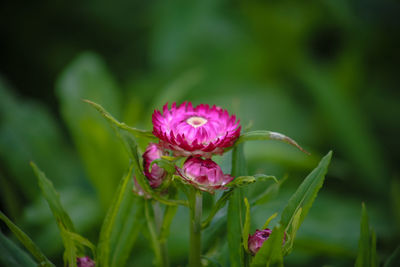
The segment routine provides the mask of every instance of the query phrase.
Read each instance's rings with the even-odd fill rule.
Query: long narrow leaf
[[[116,120],[110,115],[99,105],[91,101],[85,100],[99,111],[101,115],[103,115],[113,128],[116,132],[117,135],[123,143],[125,148],[128,153],[133,164],[134,171],[136,179],[138,183],[145,193],[152,196],[153,198],[162,203],[168,205],[187,205],[187,201],[176,200],[172,200],[166,199],[154,193],[154,192],[150,187],[147,180],[143,174],[143,171],[140,163],[138,151],[138,146],[136,140],[133,138],[132,133],[128,128],[121,127],[120,123]]]
[[[30,164],[34,172],[38,179],[40,189],[58,223],[62,223],[65,228],[70,231],[74,231],[74,227],[72,221],[67,213],[62,206],[60,200],[58,192],[55,189],[51,181],[47,179],[44,173],[37,167],[35,163],[31,162]]]
[[[253,201],[252,199],[251,205],[254,206],[266,203],[267,202],[272,198],[278,194],[279,190],[283,183],[287,180],[288,176],[286,175],[276,183],[273,184],[266,188],[266,190],[262,193],[257,196]]]
[[[202,223],[202,227],[203,229],[208,227],[215,215],[225,204],[233,193],[233,189],[226,191],[223,194],[213,206],[211,211],[207,218]]]
[[[242,240],[243,246],[246,252],[249,253],[248,246],[248,235],[249,237],[251,219],[250,216],[250,205],[247,198],[244,198],[245,208],[246,206],[246,211],[245,222],[243,227]]]
[[[114,198],[105,218],[103,224],[101,228],[98,246],[98,261],[101,266],[109,266],[110,248],[111,232],[113,228],[116,218],[119,209],[123,198],[124,193],[128,185],[128,183],[132,177],[133,168],[133,164],[131,164],[128,171],[124,176],[119,185]]]
[[[178,207],[170,205],[165,208],[165,209],[163,221],[161,227],[159,239],[161,243],[166,242],[167,237],[168,238],[170,226],[175,215]]]
[[[10,240],[0,231],[0,266],[14,267],[18,267],[22,266],[26,267],[47,266],[55,266],[53,265],[37,264],[27,253]]]
[[[136,205],[136,211],[134,214],[132,207],[127,212],[126,216],[123,217],[123,224],[122,229],[117,229],[121,231],[120,232],[119,236],[115,243],[115,248],[112,253],[112,257],[111,266],[124,266],[130,255],[134,244],[139,234],[142,230],[145,223],[144,210],[144,200],[141,198],[137,198],[137,202],[131,203]]]
[[[326,173],[332,156],[331,150],[326,156],[324,156],[318,165],[305,179],[290,199],[287,206],[283,210],[280,223],[285,230],[288,231],[288,228],[291,227],[292,222],[296,215],[299,209],[302,209],[298,224],[300,226],[312,205],[319,191],[323,184]]]
[[[240,187],[247,186],[247,185],[262,181],[272,180],[276,183],[278,183],[278,180],[273,176],[261,174],[255,174],[257,175],[249,176],[242,176],[236,177],[233,181],[226,185],[228,187],[232,188],[236,187]]]
[[[72,221],[67,213],[62,206],[58,193],[55,189],[51,181],[47,179],[44,173],[32,162],[30,162],[34,172],[38,179],[39,186],[56,220],[63,242],[65,248],[64,255],[64,261],[65,265],[74,267],[77,265],[76,260],[78,252],[82,251],[81,244],[76,244],[66,232],[75,232],[74,227]]]
[[[355,265],[357,267],[365,266],[369,266],[373,267],[377,266],[376,245],[376,236],[374,232],[370,229],[367,211],[364,203],[362,203],[362,211],[361,218],[360,231],[359,248]]]
[[[156,139],[156,137],[149,131],[143,130],[128,126],[124,123],[117,120],[100,105],[96,103],[89,100],[84,99],[83,101],[89,104],[94,107],[97,111],[99,111],[101,115],[105,118],[112,124],[119,128],[127,131],[133,134],[134,136],[139,137],[143,137],[152,139]]]
[[[262,130],[257,130],[259,131],[253,131],[242,134],[236,142],[236,144],[239,144],[247,141],[262,140],[274,140],[281,141],[290,145],[294,146],[304,153],[309,154],[309,153],[300,146],[299,146],[297,142],[290,138],[280,133]]]
[[[40,249],[31,239],[28,235],[27,235],[4,214],[0,211],[0,218],[8,227],[25,247],[35,258],[39,262],[41,266],[54,266],[47,258]]]
[[[386,261],[384,265],[384,267],[396,267],[400,266],[400,246],[398,246],[388,259]]]

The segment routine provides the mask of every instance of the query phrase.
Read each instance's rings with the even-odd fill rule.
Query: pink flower
[[[256,254],[263,244],[269,237],[272,231],[269,229],[267,228],[263,230],[259,230],[257,229],[253,235],[249,235],[248,242],[248,247],[251,253],[254,255]]]
[[[208,104],[201,104],[195,107],[192,106],[191,102],[185,102],[178,106],[174,102],[169,110],[168,104],[164,105],[162,114],[159,110],[155,110],[152,117],[153,125],[153,134],[160,139],[160,143],[167,149],[173,150],[176,156],[202,156],[210,159],[213,154],[223,154],[224,148],[232,146],[240,134],[241,127],[239,126],[239,122],[234,115],[229,116],[228,111],[214,105],[210,108]]]
[[[200,190],[210,192],[208,193],[213,193],[215,189],[227,189],[223,186],[234,180],[232,176],[223,173],[219,165],[210,159],[204,159],[197,157],[189,157],[185,162],[182,169],[176,167],[178,174],[184,179],[188,182],[192,184]]]
[[[77,260],[77,266],[80,267],[95,267],[95,263],[90,257],[86,256],[84,257],[78,257]]]
[[[166,174],[165,170],[157,165],[158,164],[153,164],[153,165],[150,172],[150,167],[152,162],[157,159],[160,159],[164,154],[159,145],[154,143],[150,143],[147,148],[144,154],[143,155],[143,163],[144,173],[148,180],[151,187],[154,188],[160,186],[164,178],[165,178]]]

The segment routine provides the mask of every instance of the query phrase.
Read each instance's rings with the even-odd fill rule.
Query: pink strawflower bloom
[[[158,164],[153,164],[153,165],[150,172],[150,166],[153,161],[157,159],[160,159],[164,154],[161,148],[158,144],[152,143],[150,143],[147,148],[144,154],[143,155],[143,163],[144,173],[148,180],[151,187],[154,188],[160,186],[163,181],[164,177],[165,179],[166,174],[165,170],[157,165]]]
[[[155,110],[152,117],[153,125],[153,134],[160,139],[160,143],[167,149],[173,150],[176,156],[202,156],[210,159],[213,154],[222,154],[225,148],[232,146],[236,140],[240,135],[241,128],[235,115],[229,116],[228,111],[214,105],[210,108],[208,104],[201,104],[195,107],[192,106],[191,102],[185,102],[178,106],[174,102],[169,110],[168,104],[164,105],[162,114],[159,110]]]
[[[213,193],[217,189],[227,189],[223,186],[234,180],[232,176],[223,173],[220,166],[210,159],[204,159],[197,157],[189,157],[185,162],[182,169],[176,167],[178,174],[184,179],[199,189],[206,192]]]
[[[249,235],[248,242],[248,247],[251,253],[254,255],[257,253],[263,244],[269,237],[272,232],[269,228],[267,228],[263,230],[259,230],[257,229],[253,235]]]
[[[95,263],[90,257],[86,256],[84,257],[78,257],[77,260],[77,266],[80,267],[95,267]]]

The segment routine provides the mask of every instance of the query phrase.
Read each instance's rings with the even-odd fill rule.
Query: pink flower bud
[[[251,253],[254,255],[257,253],[263,244],[269,237],[272,231],[269,229],[267,228],[263,230],[259,230],[257,229],[253,235],[249,235],[248,242],[248,247]]]
[[[160,168],[157,164],[153,164],[150,172],[150,168],[151,164],[154,160],[159,159],[164,155],[159,145],[154,143],[150,143],[147,148],[144,154],[143,155],[143,161],[144,173],[148,180],[151,187],[154,188],[160,186],[164,179],[166,175],[166,173],[164,169]]]
[[[184,179],[202,191],[206,191],[210,193],[213,193],[215,189],[227,189],[224,186],[233,180],[233,177],[227,174],[224,174],[220,166],[210,159],[204,159],[196,157],[189,157],[185,162],[182,169],[178,168],[177,169],[178,174]]]
[[[77,260],[77,266],[80,267],[95,267],[95,263],[90,257],[86,256],[84,257],[78,257]]]

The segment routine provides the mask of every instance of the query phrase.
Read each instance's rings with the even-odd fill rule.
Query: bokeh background
[[[202,103],[217,104],[238,115],[243,127],[250,126],[252,130],[266,129],[283,133],[293,138],[312,154],[308,156],[287,145],[270,141],[247,143],[245,149],[249,173],[264,173],[288,178],[279,194],[269,202],[252,209],[252,230],[258,229],[273,212],[279,212],[305,176],[330,149],[335,152],[325,184],[298,234],[293,253],[285,259],[287,266],[352,266],[357,252],[361,201],[366,203],[372,227],[376,230],[378,253],[382,262],[400,242],[400,190],[399,175],[400,93],[399,89],[400,5],[398,1],[387,0],[233,1],[216,0],[124,1],[89,1],[1,1],[0,10],[0,208],[30,235],[50,258],[61,264],[62,245],[55,222],[41,194],[28,161],[34,160],[54,183],[80,234],[96,243],[100,225],[116,186],[128,164],[125,152],[109,127],[100,116],[80,99],[85,98],[100,103],[117,118],[133,126],[151,129],[151,113],[165,103],[191,101],[196,104]],[[187,252],[187,211],[179,209],[168,242],[173,266],[185,264]],[[145,266],[151,263],[152,253],[145,236],[140,236],[129,260],[129,266]],[[2,231],[12,238],[2,223]]]

